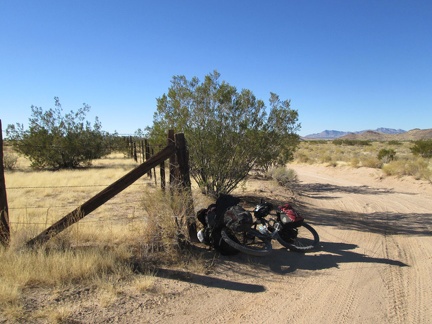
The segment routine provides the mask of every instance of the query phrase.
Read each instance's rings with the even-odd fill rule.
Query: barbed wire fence
[[[146,177],[137,176],[127,180],[125,184],[110,184],[56,185],[56,184],[40,186],[14,186],[6,187],[4,180],[4,170],[0,170],[0,173],[3,177],[3,185],[1,189],[2,198],[0,202],[2,225],[0,229],[1,243],[5,245],[9,244],[11,227],[16,231],[19,228],[30,226],[41,228],[51,227],[32,240],[43,241],[52,236],[53,230],[57,233],[77,221],[77,210],[81,213],[80,219],[92,211],[92,215],[81,222],[87,225],[107,226],[120,223],[135,229],[136,222],[145,222],[147,214],[143,205],[143,197],[139,194],[148,186],[158,186],[158,181],[156,175],[156,165],[160,167],[160,175],[159,184],[165,191],[165,159],[175,153],[175,146],[167,145],[173,149],[163,155],[163,160],[153,161],[151,166],[147,166],[145,171]],[[146,139],[137,141],[131,136],[123,138],[127,143],[127,158],[131,158],[141,165],[135,169],[138,169],[155,155],[154,148],[150,148]],[[18,197],[22,195],[43,197],[44,204],[40,200],[36,203],[28,200],[22,205],[22,200],[16,199],[19,203],[12,201],[11,205],[7,206],[6,188],[12,197]],[[51,201],[44,197],[55,196],[61,191],[65,191],[73,197],[82,196],[72,201],[59,199]],[[170,184],[173,180],[174,168],[178,167],[178,160],[169,157]],[[109,198],[102,198],[103,202],[96,208],[92,199],[102,195],[108,194]],[[81,200],[93,195],[99,188],[106,188],[88,201],[83,203],[77,208]],[[74,208],[76,209],[58,221],[59,215]],[[126,188],[130,188],[120,196],[114,197]],[[169,136],[174,137],[174,132],[170,131]],[[9,216],[11,212],[14,216],[11,220]],[[3,144],[1,154],[3,160]],[[138,182],[134,183],[138,178],[142,178]],[[1,161],[1,168],[3,168],[3,161]],[[115,193],[108,193],[106,189]],[[62,222],[65,217],[69,219]],[[60,222],[60,227],[55,225]],[[37,193],[43,191],[43,195]],[[84,206],[84,215],[82,210]],[[93,212],[95,208],[99,209]]]

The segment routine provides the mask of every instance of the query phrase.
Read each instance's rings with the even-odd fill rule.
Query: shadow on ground
[[[242,254],[231,256],[222,256],[213,251],[205,251],[207,259],[216,256],[216,266],[213,271],[233,273],[251,278],[255,277],[259,280],[274,275],[285,275],[292,274],[300,276],[305,275],[305,271],[316,271],[333,268],[339,268],[341,264],[348,263],[358,263],[373,267],[377,264],[382,264],[400,267],[409,266],[401,261],[391,259],[372,257],[353,251],[359,246],[352,244],[324,242],[320,244],[320,253],[303,253],[291,252],[283,248],[276,248],[270,255],[263,257],[253,257]],[[212,288],[216,288],[253,293],[257,293],[265,291],[265,280],[264,285],[239,282],[234,280],[221,279],[212,274],[206,275],[193,273],[188,271],[159,268],[155,270],[156,276],[174,280],[179,280]]]
[[[184,281],[212,288],[228,289],[229,290],[246,292],[251,293],[257,293],[265,291],[265,287],[263,285],[255,284],[243,283],[235,281],[222,279],[213,276],[197,274],[187,271],[180,270],[166,269],[160,268],[156,270],[156,276],[165,278],[170,279]]]

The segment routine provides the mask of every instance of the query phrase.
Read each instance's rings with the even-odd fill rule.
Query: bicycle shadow
[[[335,268],[339,268],[341,264],[350,263],[356,263],[385,264],[395,266],[404,267],[408,265],[400,261],[384,258],[373,257],[360,253],[354,251],[358,246],[354,244],[341,243],[321,242],[320,244],[322,253],[305,253],[291,252],[284,248],[274,249],[272,253],[267,256],[250,258],[248,262],[256,264],[258,266],[271,271],[276,274],[284,275],[295,272],[299,270],[307,270],[314,271]],[[242,262],[240,257],[238,261]]]
[[[214,270],[220,272],[233,271],[240,275],[245,275],[249,277],[260,277],[264,273],[270,271],[274,274],[279,275],[293,274],[297,272],[301,275],[303,270],[308,270],[312,271],[339,268],[341,264],[348,263],[354,263],[375,264],[385,264],[393,266],[404,267],[409,266],[401,261],[385,258],[372,257],[352,250],[359,247],[354,244],[342,243],[322,242],[320,251],[321,253],[305,253],[291,252],[284,248],[276,248],[268,256],[258,257],[253,257],[243,254],[239,254],[232,256],[222,256],[213,251],[204,251],[198,247],[209,258],[216,255],[219,262]],[[187,282],[211,288],[215,288],[252,293],[258,293],[266,291],[266,287],[263,285],[218,278],[217,275],[198,274],[185,270],[170,269],[159,267],[154,272],[156,277]]]

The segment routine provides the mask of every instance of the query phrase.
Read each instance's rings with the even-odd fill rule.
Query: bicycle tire
[[[284,228],[280,231],[278,233],[277,241],[282,245],[288,249],[292,251],[300,252],[304,252],[312,250],[318,245],[319,241],[319,236],[315,229],[312,226],[305,222],[303,222],[301,226],[294,228]],[[293,231],[295,231],[295,235],[293,235]]]
[[[268,254],[272,252],[272,246],[270,238],[260,238],[252,232],[248,233],[254,236],[254,244],[247,244],[246,242],[242,242],[242,240],[238,240],[238,242],[234,241],[230,236],[233,236],[232,232],[227,228],[222,228],[221,233],[222,239],[229,245],[239,251],[249,255],[258,256],[263,256]]]

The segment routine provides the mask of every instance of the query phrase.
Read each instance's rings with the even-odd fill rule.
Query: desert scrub
[[[12,170],[16,168],[18,160],[18,158],[17,154],[10,152],[4,152],[3,161],[3,166],[5,170]]]
[[[429,164],[430,164],[426,159],[419,158],[412,160],[406,160],[408,159],[392,161],[384,165],[382,169],[385,174],[387,175],[400,177],[405,176],[412,176],[418,180],[422,179],[426,180],[430,182],[432,181],[432,171]]]
[[[377,168],[381,168],[382,164],[382,162],[376,157],[368,155],[366,155],[359,158],[361,167]]]
[[[388,149],[382,148],[378,153],[377,158],[384,163],[387,163],[396,159],[396,153],[394,149]]]
[[[414,155],[418,155],[424,158],[431,158],[432,156],[432,139],[427,139],[429,140],[421,140],[415,141],[413,147],[411,147],[411,151]]]
[[[311,162],[310,158],[308,156],[305,152],[300,152],[298,151],[294,153],[294,159],[299,162],[302,163],[307,163]]]
[[[297,173],[292,169],[289,169],[285,167],[278,167],[276,168],[271,168],[268,172],[268,176],[269,176],[275,180],[278,184],[284,187],[288,187],[297,181],[298,179]]]
[[[323,163],[331,163],[333,160],[332,156],[327,154],[323,155],[320,159],[320,162]]]
[[[146,211],[148,216],[146,223],[145,232],[143,236],[149,249],[157,251],[163,251],[167,259],[177,260],[181,255],[183,244],[187,244],[188,201],[189,197],[187,192],[183,193],[175,193],[169,194],[160,190],[155,189],[144,191],[143,207]]]

